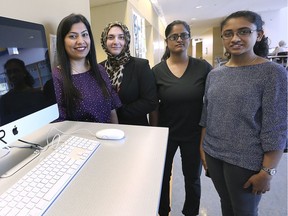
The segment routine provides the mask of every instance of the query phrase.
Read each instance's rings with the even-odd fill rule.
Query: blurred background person
[[[282,41],[279,41],[278,45],[270,55],[275,56],[276,54],[277,56],[279,52],[285,52],[286,51],[287,52],[286,46],[286,42],[284,40],[280,40]]]

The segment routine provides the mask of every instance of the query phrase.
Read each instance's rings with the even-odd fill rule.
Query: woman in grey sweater
[[[204,106],[200,123],[203,128],[200,152],[204,168],[210,175],[221,200],[222,213],[224,216],[243,215],[258,216],[258,206],[262,194],[270,190],[270,182],[276,171],[276,167],[283,153],[287,140],[287,73],[281,65],[268,61],[265,57],[268,52],[268,44],[262,28],[264,23],[259,15],[250,11],[238,11],[227,17],[221,24],[222,43],[230,56],[229,61],[224,65],[211,71],[208,75],[205,89]]]

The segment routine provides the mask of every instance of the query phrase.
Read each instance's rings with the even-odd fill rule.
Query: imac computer
[[[38,129],[58,118],[59,113],[55,97],[47,44],[44,26],[40,24],[4,17],[0,17],[0,109],[0,164],[1,168],[5,162],[5,157],[8,156],[12,145],[20,139],[32,133]],[[17,158],[16,164],[29,155],[29,153]],[[12,163],[11,166],[16,165]]]

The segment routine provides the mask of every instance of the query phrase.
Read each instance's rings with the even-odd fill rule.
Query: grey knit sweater
[[[204,103],[200,125],[206,128],[206,134],[203,145],[204,151],[213,157],[237,166],[256,171],[261,169],[264,152],[274,150],[281,150],[285,148],[287,140],[287,72],[282,66],[272,62],[266,62],[264,63],[250,66],[232,67],[222,66],[211,71],[208,76],[205,90]]]

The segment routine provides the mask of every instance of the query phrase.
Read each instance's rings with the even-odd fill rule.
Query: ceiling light
[[[196,9],[202,8],[202,5],[198,5],[200,6],[196,6]]]
[[[18,55],[19,53],[19,51],[17,47],[10,47],[12,48],[7,48],[8,50],[9,55]]]

